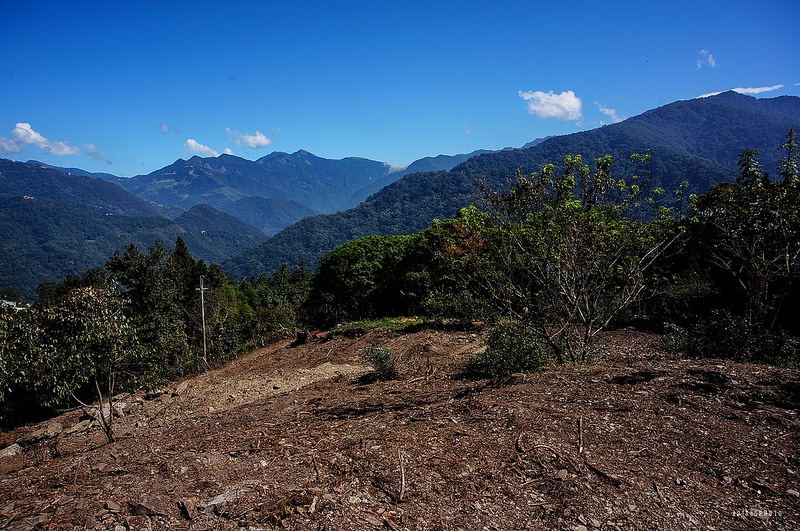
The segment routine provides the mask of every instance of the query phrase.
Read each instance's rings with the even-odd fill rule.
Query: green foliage
[[[706,358],[727,358],[745,362],[763,362],[800,368],[800,341],[783,331],[772,331],[756,326],[746,317],[736,315],[727,310],[712,310],[707,314],[699,317],[695,323],[685,327],[672,324],[667,325],[661,339],[661,345],[670,352],[697,359]]]
[[[496,192],[487,182],[484,186],[486,214],[475,210],[462,212],[458,231],[460,241],[451,241],[451,254],[462,264],[461,273],[480,297],[491,302],[499,315],[529,319],[539,336],[548,340],[559,362],[585,362],[594,336],[624,309],[641,299],[648,286],[645,274],[679,236],[673,222],[678,210],[657,206],[655,199],[660,190],[649,188],[645,179],[635,175],[626,180],[612,176],[613,160],[608,156],[597,159],[595,172],[591,172],[579,155],[564,157],[560,175],[553,164],[545,165],[540,172],[525,175],[518,171],[506,191]],[[649,156],[636,156],[637,160],[647,164]]]
[[[417,314],[428,291],[429,277],[428,265],[429,257],[423,246],[424,241],[418,236],[388,236],[370,236],[343,244],[325,255],[312,283],[312,289],[307,306],[309,314],[313,320],[324,325],[332,325],[346,321],[402,315]]]
[[[470,366],[474,371],[487,374],[497,380],[504,378],[518,372],[527,372],[548,364],[553,360],[552,351],[546,340],[540,336],[524,322],[519,320],[509,319],[501,321],[492,327],[486,339],[487,349],[471,360]]]
[[[0,300],[15,302],[22,302],[23,300],[22,294],[15,288],[2,288],[0,291]]]
[[[0,363],[4,388],[11,394],[23,392],[33,392],[44,406],[60,406],[75,400],[86,407],[87,398],[93,396],[103,403],[105,398],[108,402],[107,413],[101,407],[96,415],[109,440],[113,441],[111,398],[117,390],[132,390],[150,380],[154,367],[150,354],[140,343],[131,322],[123,313],[124,303],[123,298],[108,285],[104,289],[93,287],[77,287],[48,305],[4,316],[4,328],[0,343]]]
[[[264,345],[277,335],[295,328],[299,328],[304,317],[302,308],[308,297],[311,284],[311,276],[302,266],[293,271],[285,263],[278,271],[271,275],[264,273],[250,280],[243,280],[236,286],[226,286],[227,297],[230,302],[231,322],[236,328],[243,344],[259,347]]]
[[[372,366],[375,372],[376,378],[383,381],[397,379],[397,357],[393,355],[389,348],[383,348],[371,343],[359,356],[364,361]]]
[[[793,289],[800,275],[800,182],[790,161],[784,164],[783,179],[778,181],[771,180],[760,168],[756,151],[744,150],[740,157],[740,175],[736,182],[719,184],[698,199],[693,229],[695,238],[700,242],[700,252],[710,277],[716,280],[720,293],[724,292],[727,302],[737,313],[742,313],[754,327],[770,330],[795,320],[791,310],[797,306],[797,297]],[[786,160],[797,160],[796,147],[789,147]],[[791,146],[795,140],[791,130],[785,146]]]

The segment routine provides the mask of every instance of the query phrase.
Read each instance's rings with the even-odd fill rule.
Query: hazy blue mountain
[[[305,217],[316,213],[307,206],[298,202],[289,200],[257,197],[245,197],[234,202],[220,207],[223,211],[261,230],[265,236],[271,236]]]
[[[509,174],[521,167],[526,171],[535,171],[547,162],[559,165],[565,154],[581,154],[587,164],[608,153],[617,161],[616,174],[627,175],[635,170],[629,159],[632,153],[650,153],[653,180],[668,190],[676,188],[681,181],[688,180],[693,192],[704,193],[712,184],[736,178],[738,155],[743,149],[759,149],[763,168],[775,175],[778,156],[775,148],[784,142],[789,128],[800,129],[800,98],[787,96],[771,99],[759,99],[731,92],[712,97],[676,102],[614,124],[583,132],[544,139],[529,148],[498,151],[474,156],[447,172],[431,172],[411,174],[379,191],[362,204],[346,212],[303,219],[262,244],[224,263],[224,269],[235,276],[251,276],[266,270],[275,270],[284,262],[294,266],[301,262],[313,270],[325,252],[346,241],[369,234],[412,233],[427,227],[433,219],[453,216],[459,208],[475,202],[474,181],[487,178],[499,186]]]
[[[100,172],[91,172],[78,168],[53,166],[36,160],[30,160],[25,162],[28,164],[37,165],[54,169],[63,173],[87,177],[97,178],[113,182],[114,182],[121,177],[110,173]]]
[[[179,159],[170,165],[146,175],[125,178],[103,173],[92,173],[78,168],[56,167],[33,161],[28,164],[46,167],[74,176],[93,177],[116,183],[130,192],[154,204],[157,213],[173,218],[197,204],[207,204],[262,229],[266,235],[272,235],[306,216],[321,213],[331,213],[352,208],[380,189],[409,173],[421,171],[448,170],[475,155],[487,152],[482,150],[467,154],[425,157],[404,168],[397,168],[385,163],[354,157],[337,160],[324,159],[302,150],[292,154],[275,152],[253,161],[230,155],[205,158],[196,156],[187,160]]]
[[[205,158],[195,156],[187,160],[181,159],[166,167],[151,173],[117,181],[121,186],[141,197],[157,204],[189,208],[197,204],[208,204],[224,211],[234,202],[249,197],[257,197],[293,201],[316,213],[338,211],[360,189],[390,174],[390,167],[384,163],[358,158],[335,160],[324,159],[302,150],[292,154],[276,152],[254,161],[230,155]]]

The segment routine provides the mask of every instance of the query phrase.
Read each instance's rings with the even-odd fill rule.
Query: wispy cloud
[[[170,131],[176,134],[180,134],[182,132],[179,126],[170,125],[166,123],[157,124],[153,123],[148,124],[157,129],[160,133],[165,134],[170,132]]]
[[[234,142],[238,145],[242,145],[243,144],[248,147],[254,149],[270,145],[273,142],[265,135],[257,130],[254,135],[243,133],[227,128],[226,127],[226,132],[233,137]]]
[[[543,119],[554,118],[561,120],[579,120],[582,116],[582,101],[570,90],[556,94],[552,91],[548,92],[538,91],[519,91],[519,96],[527,102],[527,107],[529,114],[533,114]]]
[[[738,92],[744,94],[757,94],[779,90],[785,86],[782,84],[777,84],[777,85],[758,87],[754,87],[744,88],[740,87],[732,89],[733,91]]]
[[[698,52],[701,58],[697,59],[696,66],[697,64],[697,69],[701,69],[703,66],[707,65],[713,68],[717,67],[716,60],[713,54],[706,49],[703,49]]]
[[[102,160],[104,157],[104,153],[96,149],[96,146],[93,144],[84,144],[84,147],[87,151],[88,156],[96,160]]]
[[[387,167],[389,174],[405,170],[408,166],[409,165],[402,165],[385,162],[383,166]]]
[[[219,153],[213,149],[208,146],[199,143],[195,140],[191,138],[188,138],[184,145],[184,149],[190,153],[195,153],[208,156],[214,157],[218,157]]]
[[[730,89],[728,90],[747,95],[756,94],[778,90],[785,86],[782,84],[777,84],[777,85],[758,87],[739,87]],[[719,95],[724,91],[715,91],[697,96],[697,98],[704,98]]]
[[[46,154],[61,155],[70,155],[80,152],[79,148],[72,146],[62,141],[53,141],[49,140],[39,133],[32,129],[30,123],[18,122],[11,132],[12,139],[0,137],[0,152],[7,153],[21,153],[23,148],[27,145],[34,145],[38,147]]]
[[[610,118],[613,123],[618,123],[624,119],[618,115],[615,109],[606,107],[602,103],[595,101],[595,105],[597,105],[600,111],[604,114]]]
[[[3,136],[0,136],[0,154],[9,154],[13,153],[17,154],[22,152],[22,148],[14,141]]]

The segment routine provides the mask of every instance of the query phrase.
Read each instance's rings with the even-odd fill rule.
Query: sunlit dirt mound
[[[482,331],[425,330],[412,332],[375,332],[359,337],[336,336],[290,348],[288,340],[253,352],[221,368],[174,384],[160,394],[117,397],[124,415],[116,420],[117,442],[105,445],[103,433],[75,411],[44,423],[0,434],[0,504],[0,530],[57,529],[324,529],[328,530],[627,529],[797,529],[800,524],[800,431],[798,425],[800,378],[797,371],[721,360],[676,360],[658,349],[657,337],[633,331],[613,331],[603,336],[603,359],[585,366],[549,367],[498,384],[464,374],[466,362],[482,348]],[[371,343],[387,348],[400,357],[398,381],[376,382],[357,355]]]

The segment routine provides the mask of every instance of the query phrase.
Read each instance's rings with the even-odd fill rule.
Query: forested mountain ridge
[[[420,159],[405,168],[397,168],[385,163],[357,157],[351,157],[335,160],[322,158],[303,150],[292,153],[274,152],[253,161],[230,155],[203,158],[195,156],[187,160],[180,159],[168,166],[146,175],[116,179],[119,185],[145,199],[161,206],[165,212],[190,208],[196,204],[207,204],[237,217],[244,206],[249,215],[239,218],[272,234],[309,215],[335,212],[353,207],[383,187],[414,171],[437,169],[449,169],[473,155],[469,154]],[[253,198],[279,200],[258,204],[263,211],[256,210]],[[287,211],[285,202],[296,205]],[[248,199],[244,204],[239,202]]]
[[[97,213],[133,216],[157,216],[159,212],[151,203],[134,195],[107,181],[86,176],[70,174],[51,167],[37,163],[22,163],[0,158],[0,197],[19,197],[26,196],[50,200],[74,206]]]
[[[97,178],[71,174],[39,164],[29,164],[0,159],[0,278],[0,288],[14,287],[28,300],[35,299],[35,288],[41,283],[62,281],[67,275],[79,275],[89,269],[100,266],[117,250],[122,250],[129,242],[146,249],[158,239],[172,244],[178,236],[183,237],[194,256],[216,263],[262,242],[266,238],[262,232],[233,217],[206,207],[189,210],[175,220],[162,216],[154,205],[126,191],[113,183]]]
[[[787,96],[771,99],[758,99],[732,92],[710,97],[675,102],[620,122],[588,131],[548,138],[526,149],[506,150],[474,156],[447,172],[410,174],[383,189],[352,210],[335,214],[306,218],[279,233],[263,244],[223,263],[224,270],[235,276],[253,276],[265,270],[274,271],[284,262],[294,266],[301,262],[314,269],[324,253],[349,240],[371,234],[409,234],[426,228],[433,219],[451,217],[461,208],[475,202],[475,181],[486,178],[499,185],[516,169],[535,171],[548,162],[559,165],[564,156],[580,154],[587,164],[606,154],[612,155],[618,164],[614,171],[619,175],[628,175],[636,169],[629,159],[632,153],[650,153],[650,168],[654,182],[669,190],[674,189],[684,180],[689,181],[691,192],[704,193],[714,184],[735,178],[739,154],[744,149],[760,151],[762,167],[774,175],[778,156],[775,147],[781,144],[790,128],[800,129],[800,98]]]
[[[183,172],[187,188],[198,187],[197,203],[189,201],[183,205],[157,205],[121,188],[117,184],[131,181],[104,174],[92,174],[76,168],[58,168],[35,161],[20,163],[0,159],[0,249],[4,250],[0,263],[0,288],[14,287],[28,300],[35,300],[35,289],[40,283],[61,281],[68,275],[78,275],[105,262],[109,256],[132,242],[144,250],[161,238],[170,247],[179,235],[194,256],[209,263],[220,263],[256,245],[300,219],[316,214],[317,210],[295,200],[249,195],[263,185],[248,178],[238,179],[257,166],[273,176],[294,173],[296,178],[273,183],[278,195],[289,196],[298,179],[306,179],[307,197],[330,198],[323,185],[317,194],[312,193],[313,183],[322,179],[320,174],[339,181],[340,199],[363,182],[371,182],[377,189],[402,175],[406,168],[375,182],[370,175],[391,172],[384,163],[355,158],[332,161],[302,151],[293,155],[274,153],[254,162],[229,156],[207,159],[194,157],[188,161],[180,161],[156,173],[164,178],[160,183],[151,182],[155,190],[178,197],[183,195],[170,190],[171,179]],[[424,159],[414,164],[450,168],[470,155],[455,155]],[[218,209],[206,204],[203,186],[211,184],[223,194]],[[349,196],[351,201],[357,201],[360,193],[358,189]]]
[[[141,216],[107,215],[49,199],[0,196],[0,288],[14,287],[27,300],[34,300],[36,287],[45,282],[60,282],[69,275],[79,275],[90,269],[103,265],[115,251],[122,251],[130,242],[145,250],[159,239],[171,246],[179,236],[183,238],[193,255],[210,263],[218,263],[244,249],[250,248],[264,241],[265,236],[258,230],[230,216],[205,205],[198,205],[175,220],[159,216]]]
[[[354,157],[331,162],[301,150],[295,154],[273,153],[253,162],[227,155],[179,161],[142,179],[116,180],[146,191],[156,200],[169,200],[159,207],[98,178],[77,175],[78,171],[0,160],[0,195],[2,203],[0,244],[6,254],[0,268],[0,286],[21,289],[29,299],[38,282],[52,281],[101,265],[110,254],[131,242],[145,249],[159,237],[170,244],[180,235],[193,255],[208,262],[221,262],[225,271],[238,278],[301,263],[313,270],[324,253],[349,240],[370,234],[408,234],[426,228],[434,218],[452,217],[459,208],[475,202],[475,181],[486,177],[498,184],[519,168],[530,172],[549,162],[558,165],[565,154],[581,154],[587,164],[607,153],[617,160],[616,175],[628,175],[634,170],[628,158],[635,152],[650,152],[652,177],[668,190],[684,179],[690,182],[693,192],[702,193],[715,183],[735,178],[739,152],[759,149],[761,166],[775,176],[776,150],[790,128],[800,129],[800,97],[761,99],[726,92],[714,97],[675,102],[618,123],[579,133],[536,140],[528,148],[421,159],[403,170],[393,172],[387,164]],[[310,198],[333,209],[333,196],[347,204],[357,200],[358,194],[388,184],[355,208],[329,215],[316,215],[303,198]],[[255,167],[285,176],[286,182],[272,182],[273,194],[284,198],[247,195],[264,191],[266,184],[251,172]],[[199,207],[188,201],[180,203],[189,190],[200,203],[206,191],[219,200],[220,208]],[[22,196],[35,197],[35,204],[23,203]],[[274,237],[253,248],[268,234]],[[412,172],[429,167],[438,171]],[[241,224],[221,211],[245,221]]]

